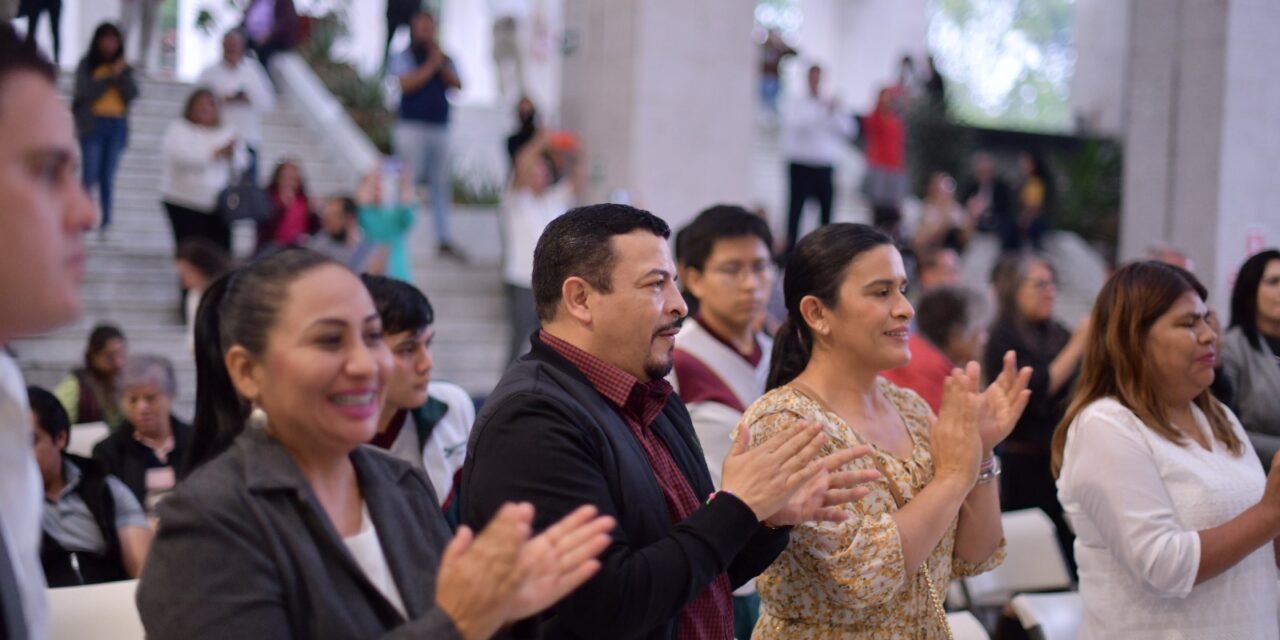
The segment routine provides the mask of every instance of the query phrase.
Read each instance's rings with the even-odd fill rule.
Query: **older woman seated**
[[[113,433],[94,448],[93,456],[104,465],[107,472],[121,479],[150,513],[154,515],[156,503],[173,489],[177,478],[185,473],[186,454],[191,438],[192,428],[172,415],[171,409],[177,390],[176,379],[172,364],[161,356],[142,354],[130,357],[120,377],[121,409],[125,420]]]

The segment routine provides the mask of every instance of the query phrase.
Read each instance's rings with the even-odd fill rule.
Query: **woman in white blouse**
[[[200,87],[187,98],[182,117],[169,126],[163,140],[164,160],[161,177],[161,192],[164,205],[172,226],[175,246],[192,237],[205,238],[227,251],[231,252],[231,226],[216,211],[219,193],[229,184],[232,171],[241,171],[247,164],[247,157],[234,129],[222,121],[218,105],[212,92]]]
[[[1206,321],[1205,288],[1189,272],[1157,262],[1140,262],[1119,269],[1101,290],[1094,307],[1081,375],[1071,407],[1054,435],[1053,452],[1060,499],[1077,536],[1075,546],[1084,616],[1079,638],[1171,639],[1280,638],[1277,622],[1277,573],[1273,542],[1280,534],[1280,472],[1266,476],[1237,418],[1207,391],[1213,379],[1218,340]]]

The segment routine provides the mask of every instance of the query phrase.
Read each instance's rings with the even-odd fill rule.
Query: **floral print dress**
[[[976,565],[953,556],[958,516],[925,562],[938,598],[929,598],[928,583],[922,571],[907,575],[899,530],[892,516],[897,506],[886,482],[882,479],[870,486],[871,494],[843,507],[852,517],[841,523],[809,523],[793,527],[789,547],[756,581],[761,600],[761,614],[752,636],[764,640],[873,638],[877,640],[949,638],[934,602],[941,602],[951,580],[987,572],[1000,564],[1006,551],[1004,539],[990,558]],[[911,458],[902,459],[871,444],[872,452],[848,465],[854,469],[876,469],[873,457],[877,457],[907,503],[934,478],[929,429],[931,410],[915,392],[899,388],[881,378],[877,384],[903,419],[913,443]],[[749,408],[743,418],[751,430],[752,444],[757,445],[802,419],[823,423],[828,441],[820,455],[859,444],[868,444],[840,416],[826,411],[812,399],[788,385],[766,393]]]

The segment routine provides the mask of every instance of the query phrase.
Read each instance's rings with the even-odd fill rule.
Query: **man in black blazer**
[[[721,490],[715,492],[686,408],[663,378],[671,369],[674,338],[687,309],[677,288],[666,223],[647,212],[622,205],[595,205],[571,210],[547,226],[534,252],[533,293],[543,329],[531,337],[532,351],[511,366],[482,409],[472,433],[460,490],[463,523],[481,527],[505,501],[533,502],[537,511],[536,528],[542,529],[586,501],[618,520],[611,545],[600,557],[603,566],[597,576],[554,608],[541,625],[544,638],[687,638],[727,640],[732,637],[731,590],[763,571],[788,544],[788,525],[810,520],[839,520],[842,516],[827,507],[861,497],[854,485],[875,475],[836,471],[863,451],[851,450],[818,459],[825,437],[816,424],[801,424],[775,443],[748,450],[746,437],[739,437],[725,462]]]

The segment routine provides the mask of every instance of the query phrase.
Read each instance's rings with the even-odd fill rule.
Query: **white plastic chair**
[[[1082,617],[1082,604],[1078,592],[1063,592],[1059,593],[1023,594],[1014,597],[1011,604],[1022,626],[1032,637],[1041,640],[1076,640]]]
[[[93,422],[71,425],[66,452],[84,457],[91,457],[94,446],[110,435],[110,429],[105,422]]]
[[[87,638],[98,640],[144,640],[145,634],[135,602],[137,580],[124,581],[51,589],[47,591],[50,610],[50,640],[79,640]]]
[[[972,613],[966,611],[947,613],[947,619],[952,631],[952,635],[955,640],[989,640],[990,636],[980,622]]]
[[[1007,543],[1007,554],[1003,563],[992,571],[965,579],[964,584],[970,606],[1001,606],[1016,594],[1024,592],[1066,590],[1072,587],[1071,578],[1056,537],[1056,529],[1052,521],[1042,510],[1035,508],[1004,513],[1002,517],[1004,533]]]

